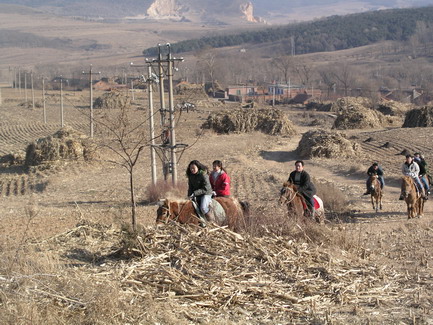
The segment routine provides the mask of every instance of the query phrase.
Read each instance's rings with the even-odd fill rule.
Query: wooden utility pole
[[[90,137],[93,138],[94,136],[94,125],[93,98],[93,79],[92,77],[94,73],[92,67],[92,65],[90,65],[90,69],[88,73],[82,71],[82,74],[87,75],[89,75],[90,98],[90,114],[89,118],[90,126]],[[100,72],[95,73],[98,74],[100,74]]]

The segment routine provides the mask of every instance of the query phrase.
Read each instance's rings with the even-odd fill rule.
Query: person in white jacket
[[[421,194],[421,197],[424,199],[428,198],[425,196],[424,189],[420,181],[419,176],[420,169],[418,164],[413,160],[413,156],[409,154],[407,155],[406,156],[406,160],[404,164],[403,162],[402,168],[402,172],[404,176],[408,176],[412,177],[415,183],[418,190]],[[402,192],[399,199],[404,200]]]

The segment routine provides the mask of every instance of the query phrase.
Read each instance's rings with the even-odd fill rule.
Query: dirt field
[[[324,227],[336,238],[343,237],[351,243],[352,249],[336,245],[305,243],[317,254],[325,253],[337,263],[344,261],[354,268],[347,271],[361,274],[374,269],[383,283],[379,285],[363,277],[353,279],[379,291],[368,298],[334,302],[324,305],[325,297],[318,296],[306,304],[304,310],[295,312],[295,308],[271,306],[266,311],[259,307],[254,313],[246,306],[227,303],[228,308],[217,309],[182,300],[182,306],[190,306],[190,313],[175,314],[174,300],[161,299],[150,290],[132,299],[146,299],[148,305],[147,316],[111,314],[112,318],[97,322],[118,324],[139,319],[144,323],[265,324],[287,323],[344,324],[350,322],[357,324],[433,324],[432,305],[433,284],[432,261],[433,227],[431,202],[427,201],[424,218],[407,221],[405,204],[398,200],[400,167],[405,158],[400,153],[404,150],[424,152],[427,162],[433,162],[432,128],[394,129],[352,130],[346,134],[362,146],[362,154],[351,160],[314,159],[306,161],[306,169],[318,183],[331,182],[345,194],[350,213],[339,220],[329,220]],[[73,272],[73,279],[91,279],[95,276],[100,281],[105,281],[101,276],[106,273],[114,289],[117,280],[109,275],[119,267],[109,263],[99,264],[86,260],[80,252],[92,249],[100,255],[107,251],[114,242],[109,241],[113,233],[107,232],[97,245],[76,242],[75,237],[69,237],[76,225],[84,220],[105,227],[119,228],[120,224],[130,220],[128,177],[126,170],[107,162],[109,155],[103,152],[101,159],[90,163],[76,162],[62,162],[44,170],[29,174],[18,168],[1,168],[0,180],[0,253],[9,264],[0,271],[0,289],[3,295],[0,301],[4,323],[30,323],[29,317],[35,317],[31,323],[56,323],[56,319],[43,313],[36,317],[38,300],[27,301],[28,294],[14,300],[9,290],[13,278],[33,277],[46,272],[61,279],[63,272]],[[179,182],[185,182],[184,170],[190,160],[197,159],[209,165],[217,158],[223,161],[232,178],[232,195],[251,203],[252,210],[269,216],[284,215],[286,211],[277,204],[279,189],[291,170],[296,159],[295,150],[303,132],[311,129],[310,121],[320,119],[324,128],[332,126],[332,118],[322,112],[306,112],[297,109],[283,108],[290,120],[295,123],[299,135],[290,138],[264,135],[260,133],[220,135],[207,131],[200,135],[200,126],[214,108],[198,107],[198,111],[182,115],[178,122],[177,142],[191,144],[179,161]],[[23,151],[29,142],[55,132],[59,127],[59,104],[53,100],[48,105],[48,124],[42,123],[42,108],[32,110],[21,106],[16,90],[3,88],[3,103],[0,107],[0,155]],[[138,224],[154,228],[157,205],[146,203],[145,189],[150,183],[149,153],[145,152],[137,167]],[[366,170],[373,161],[377,161],[384,167],[386,183],[383,210],[378,213],[373,211],[368,197],[361,195],[365,190]],[[88,112],[82,106],[86,105],[87,93],[66,93],[65,110],[65,123],[83,132],[88,132]],[[58,292],[48,295],[48,301],[52,301],[54,308],[63,308],[57,296],[64,296]],[[49,258],[51,270],[36,267]],[[141,261],[121,261],[120,265],[132,267]],[[144,114],[141,102],[136,102],[136,114]],[[11,316],[14,310],[21,311],[23,316]],[[333,269],[324,261],[319,263],[323,268]],[[84,300],[91,287],[81,293]],[[161,179],[161,166],[158,161],[158,174]],[[334,290],[325,285],[323,290]]]

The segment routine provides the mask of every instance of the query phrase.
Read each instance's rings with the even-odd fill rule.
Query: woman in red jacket
[[[223,166],[221,161],[215,160],[213,163],[213,170],[209,176],[212,189],[215,193],[214,196],[221,197],[229,197],[231,193],[230,192],[230,178],[227,173]]]

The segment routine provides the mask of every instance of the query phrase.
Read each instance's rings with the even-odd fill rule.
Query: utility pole
[[[177,59],[172,57],[171,52],[171,46],[167,43],[165,47],[168,51],[166,59],[163,59],[161,49],[162,47],[159,43],[158,47],[159,51],[158,58],[151,61],[146,60],[151,67],[155,64],[157,67],[157,71],[160,87],[160,105],[161,123],[162,131],[161,136],[162,140],[162,144],[158,145],[153,145],[153,147],[158,149],[157,153],[162,161],[164,179],[166,182],[168,178],[168,174],[172,173],[172,184],[177,185],[177,156],[176,158],[177,149],[181,148],[185,149],[188,145],[184,144],[180,144],[176,143],[175,130],[175,115],[173,91],[173,71],[178,69],[174,67],[175,61],[183,61],[183,58]],[[165,63],[167,68],[166,73],[168,79],[169,93],[169,109],[165,109],[164,88],[164,67]],[[169,113],[169,123],[167,126],[166,115],[167,110]]]
[[[131,93],[132,101],[136,100],[135,99],[134,96],[134,84],[132,78],[131,80]]]
[[[21,93],[22,95],[21,88],[21,74],[20,67],[18,67],[18,84],[20,99],[21,97]]]
[[[25,99],[26,107],[27,105],[28,98],[27,93],[27,72],[24,72],[24,85]]]
[[[42,77],[42,91],[43,107],[43,116],[44,124],[48,123],[47,122],[46,110],[46,106],[45,89],[45,79],[46,78]]]
[[[61,75],[60,77],[60,122],[62,129],[64,126],[64,115],[63,98],[63,79]]]
[[[35,98],[34,91],[33,76],[33,71],[31,71],[31,86],[32,102],[32,108],[34,111],[35,107]]]
[[[94,136],[94,125],[93,98],[93,79],[92,77],[94,73],[92,67],[92,65],[90,65],[90,69],[88,73],[82,71],[82,74],[87,75],[89,75],[89,79],[90,95],[90,115],[89,119],[90,125],[90,138],[93,138]],[[97,74],[100,74],[100,72],[97,72]]]
[[[171,53],[171,47],[169,43],[167,43],[168,53],[167,59],[168,61],[168,70],[167,74],[169,85],[169,110],[170,132],[170,141],[171,159],[172,181],[173,185],[176,185],[177,181],[177,172],[176,149],[175,125],[174,112],[173,88],[173,61]]]
[[[147,66],[148,70],[148,75],[147,79],[142,75],[143,80],[147,83],[148,98],[149,110],[149,127],[150,137],[151,143],[150,148],[151,166],[152,184],[156,186],[157,181],[156,158],[156,147],[158,147],[155,142],[154,114],[153,97],[153,87],[152,89],[154,83],[159,83],[159,79],[157,79],[155,74],[152,73],[152,63],[146,59]],[[130,66],[135,68],[146,67],[145,65],[135,65],[131,61]],[[131,82],[131,87],[133,90],[132,83],[132,79]]]
[[[156,168],[155,149],[155,142],[154,121],[153,114],[154,116],[153,107],[153,88],[152,90],[153,85],[152,85],[155,80],[152,80],[152,68],[150,64],[148,64],[148,81],[147,79],[148,87],[148,91],[149,113],[150,132],[151,144],[150,148],[151,160],[151,166],[152,184],[156,186],[157,178]]]

